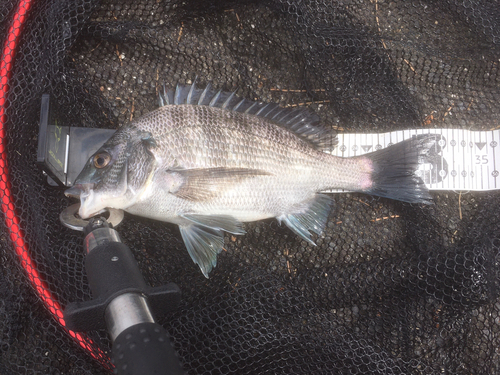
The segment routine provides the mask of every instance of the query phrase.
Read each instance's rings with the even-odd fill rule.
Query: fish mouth
[[[68,197],[79,198],[85,198],[89,195],[91,190],[94,188],[95,184],[93,183],[84,183],[80,184],[76,184],[70,188],[66,190],[65,190],[64,194]]]
[[[76,184],[72,187],[64,192],[66,196],[80,199],[80,206],[78,214],[82,219],[86,219],[90,217],[99,213],[103,209],[97,210],[90,206],[94,200],[94,191],[93,189],[95,185],[94,183],[84,183],[82,184]]]

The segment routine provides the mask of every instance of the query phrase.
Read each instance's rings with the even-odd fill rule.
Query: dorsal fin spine
[[[239,107],[245,102],[245,99],[241,99],[232,109],[232,110],[237,112]]]
[[[182,105],[184,104],[206,106],[220,108],[225,110],[257,116],[267,119],[292,131],[300,137],[316,146],[319,150],[330,151],[336,144],[335,140],[329,132],[314,125],[318,122],[318,117],[314,114],[303,108],[283,108],[274,103],[266,103],[237,98],[235,91],[234,92],[213,91],[209,83],[203,90],[196,88],[196,77],[191,85],[183,86],[176,85],[175,90],[166,91],[165,86],[163,86],[163,92],[159,93],[159,102],[160,106],[171,105]]]
[[[301,117],[301,113],[298,113],[298,114],[289,120],[284,124],[289,125],[290,125],[294,123],[294,122],[296,119]],[[293,113],[292,111],[291,115]],[[291,125],[293,126],[295,125]]]
[[[248,113],[246,114],[250,113],[251,109],[257,105],[258,103],[259,102],[254,102],[251,106],[244,111],[244,113]]]
[[[210,89],[210,84],[207,84],[206,88],[205,88],[200,96],[200,97],[197,104],[199,105],[203,105],[202,104],[204,100],[206,95]]]
[[[181,94],[181,89],[179,85],[177,85],[175,90],[174,99],[174,105],[179,105],[180,103],[179,99]]]
[[[191,86],[186,100],[186,104],[191,104],[193,94],[196,88],[195,84],[196,84],[197,77],[195,77]]]
[[[220,89],[213,97],[208,105],[210,107],[215,107],[217,102],[221,95],[222,91]]]
[[[271,120],[275,120],[275,118],[278,122],[280,119],[277,119],[277,115],[278,116],[284,112],[285,110],[285,108],[278,107],[279,109],[275,115],[271,118]]]
[[[234,97],[235,95],[235,91],[233,91],[223,104],[221,107],[223,109],[227,109],[227,107],[231,101]]]

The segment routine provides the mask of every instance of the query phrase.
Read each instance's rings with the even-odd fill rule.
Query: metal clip
[[[87,225],[89,221],[81,218],[78,215],[78,211],[80,206],[79,202],[70,206],[65,209],[60,213],[59,218],[62,224],[67,227],[71,229],[79,231],[83,231]],[[96,215],[104,213],[109,211],[109,218],[106,220],[114,227],[118,226],[124,218],[124,211],[117,209],[110,208],[100,211]]]

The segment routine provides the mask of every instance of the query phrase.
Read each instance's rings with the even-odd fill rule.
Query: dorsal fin
[[[231,111],[244,113],[261,117],[274,122],[279,125],[292,131],[299,136],[312,144],[318,149],[325,151],[331,151],[336,145],[338,141],[334,135],[326,129],[318,127],[319,119],[317,115],[304,108],[284,108],[274,103],[268,103],[253,101],[239,97],[233,92],[226,92],[219,90],[213,90],[209,83],[204,89],[196,88],[196,78],[193,84],[184,86],[177,85],[175,90],[166,90],[164,85],[163,90],[159,95],[159,105],[200,105],[219,108]]]

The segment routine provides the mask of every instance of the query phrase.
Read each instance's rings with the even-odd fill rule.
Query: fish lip
[[[87,197],[92,189],[94,188],[95,184],[93,183],[79,183],[81,184],[76,184],[70,188],[66,190],[65,190],[64,194],[68,197],[79,198],[83,198]]]
[[[102,210],[93,210],[89,205],[93,201],[94,193],[94,189],[95,183],[77,183],[72,187],[68,189],[64,192],[66,196],[76,198],[80,200],[79,216],[83,219],[86,219],[99,213]]]
[[[94,199],[94,192],[93,188],[95,184],[91,183],[86,183],[82,184],[76,184],[72,187],[64,192],[65,196],[76,198],[80,200],[80,206],[78,212],[79,216],[83,219],[86,219],[97,214],[103,210],[93,210],[93,208],[89,206]]]

